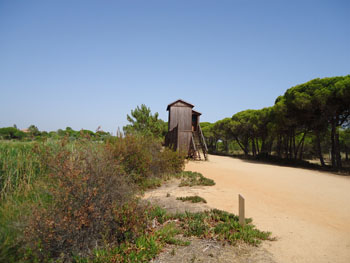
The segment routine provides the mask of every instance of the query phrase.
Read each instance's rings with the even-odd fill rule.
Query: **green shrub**
[[[166,210],[163,209],[157,206],[151,210],[150,211],[150,218],[156,218],[158,222],[162,224],[167,220],[168,220],[168,218]]]
[[[158,175],[171,174],[175,174],[180,172],[183,170],[184,166],[185,155],[167,148],[162,148],[161,151],[155,153],[151,164],[151,170],[153,174]]]
[[[205,214],[200,212],[196,213],[194,213],[186,212],[186,216],[185,227],[186,225],[185,231],[185,235],[188,236],[207,237],[209,233],[210,227],[207,218]]]
[[[163,181],[161,178],[155,177],[150,177],[143,180],[139,183],[140,189],[143,190],[155,188],[160,187]]]
[[[23,132],[14,127],[6,127],[4,128],[0,128],[0,139],[7,139],[5,140],[17,139],[21,140],[22,139],[25,137],[26,137],[26,133]]]
[[[168,149],[162,148],[161,143],[157,140],[151,137],[142,137],[135,135],[126,135],[128,136],[114,138],[108,141],[108,146],[117,160],[119,160],[127,174],[131,175],[132,178],[135,183],[141,185],[147,179],[156,177],[160,178],[167,174],[181,172],[184,166],[185,157],[177,152],[174,152]]]
[[[150,168],[152,160],[152,152],[156,152],[160,150],[156,144],[151,143],[150,139],[144,139],[138,136],[130,136],[132,135],[124,137],[117,137],[109,141],[109,146],[112,150],[114,157],[119,160],[127,174],[130,174],[135,183],[139,183],[145,178],[151,176],[151,172]]]
[[[94,142],[91,138],[70,140],[67,136],[63,141],[49,139],[44,142],[16,143],[9,142],[0,144],[0,189],[1,193],[0,214],[0,262],[37,261],[93,262],[109,255],[114,259],[122,258],[118,262],[148,262],[159,250],[164,242],[182,244],[177,240],[154,232],[148,233],[152,211],[146,207],[141,207],[133,195],[139,187],[146,188],[159,186],[165,174],[181,172],[184,164],[184,156],[162,148],[158,140],[133,136],[108,138],[106,143]],[[119,251],[117,255],[113,251]]]
[[[181,178],[180,187],[186,186],[190,186],[190,187],[199,185],[206,186],[210,186],[215,185],[215,182],[211,179],[204,177],[201,173],[188,171],[185,171],[180,174]]]
[[[207,203],[205,199],[201,197],[196,195],[197,196],[193,196],[181,197],[175,198],[178,200],[180,200],[184,202],[187,201],[191,201],[193,203],[198,203],[200,202]]]
[[[129,203],[132,197],[132,186],[128,184],[127,177],[109,153],[101,146],[88,143],[83,143],[75,146],[73,150],[67,150],[65,146],[55,155],[48,159],[51,184],[48,189],[53,199],[49,207],[33,206],[24,240],[27,249],[29,248],[33,257],[44,261],[48,259],[61,257],[65,259],[69,258],[74,254],[86,254],[90,250],[104,242],[112,243],[119,242],[133,235],[134,230],[142,224],[142,219],[137,216],[135,205],[130,207]]]
[[[165,244],[170,244],[186,246],[189,245],[189,242],[183,241],[175,238],[175,236],[181,232],[174,223],[170,223],[163,226],[156,231],[141,235],[135,239],[135,242],[128,242],[114,248],[108,250],[104,249],[96,250],[94,252],[93,262],[97,263],[114,262],[122,263],[127,262],[150,262],[161,250]]]
[[[171,215],[162,213],[158,210],[157,214],[160,216],[162,222],[176,219],[182,230],[181,232],[186,236],[196,236],[200,238],[210,238],[227,241],[231,244],[234,244],[238,241],[242,241],[252,245],[258,245],[263,240],[274,240],[271,236],[270,232],[261,231],[255,228],[255,226],[251,224],[252,220],[250,219],[246,219],[246,224],[244,227],[240,225],[238,216],[221,210],[213,209],[214,210],[194,213],[188,212]]]

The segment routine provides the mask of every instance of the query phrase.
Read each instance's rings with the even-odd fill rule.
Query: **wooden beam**
[[[239,195],[239,222],[243,227],[245,224],[245,201],[244,197],[240,194]]]

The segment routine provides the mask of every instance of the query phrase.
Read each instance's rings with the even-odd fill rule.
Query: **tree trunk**
[[[249,140],[247,137],[244,141],[244,151],[246,156],[250,155],[249,154]]]
[[[335,143],[335,136],[336,126],[335,121],[336,120],[332,119],[331,126],[331,159],[332,167],[335,168],[336,166],[336,158],[335,154],[336,156]]]
[[[259,142],[258,138],[256,138],[256,142],[257,154],[259,154],[261,150],[261,147],[259,150]]]
[[[307,132],[304,132],[302,139],[300,141],[296,147],[295,152],[295,158],[296,160],[299,150],[301,151],[299,157],[299,159],[301,159],[300,156],[302,156],[303,146],[304,146],[304,142]]]
[[[261,147],[261,151],[259,152],[263,153],[266,153],[267,152],[266,147],[266,138],[263,137],[262,140]],[[279,149],[278,149],[277,152],[281,150]],[[279,152],[278,154],[280,154]]]
[[[349,147],[345,146],[345,158],[347,162],[349,160],[348,155],[348,148]]]
[[[229,153],[228,141],[226,140],[224,140],[224,144],[225,152],[228,153]]]
[[[256,156],[256,150],[255,141],[253,137],[251,140],[252,148],[252,152],[253,156]]]
[[[295,133],[295,129],[293,129],[292,134],[292,142],[293,144],[292,147],[293,145],[294,159],[297,159],[297,155],[296,142]]]
[[[288,158],[291,159],[293,158],[293,154],[292,143],[293,139],[291,133],[289,136],[289,149]]]
[[[339,133],[336,129],[335,136],[335,148],[336,158],[336,162],[337,168],[342,168],[341,155],[340,151],[339,138]]]
[[[282,157],[281,152],[282,144],[282,140],[281,135],[278,135],[277,148],[277,155],[280,159]]]
[[[291,136],[287,135],[285,137],[285,143],[286,147],[285,158],[287,158],[288,160],[289,156],[290,142],[290,137]]]
[[[266,153],[267,155],[271,155],[272,151],[272,147],[274,142],[274,139],[269,139],[267,143],[265,144],[267,145],[266,148]]]
[[[288,158],[289,156],[288,152],[289,144],[289,137],[290,136],[287,135],[283,136],[284,152],[284,158]]]
[[[234,137],[240,148],[241,148],[245,155],[248,155],[247,145],[246,144],[242,145],[238,138],[239,137]]]
[[[321,146],[320,135],[318,131],[316,132],[317,148],[317,149],[321,165],[324,167],[325,165],[324,159],[323,158]]]
[[[300,147],[299,160],[302,160],[303,158],[303,153],[305,137],[303,137],[302,142]],[[299,146],[298,147],[299,149]]]

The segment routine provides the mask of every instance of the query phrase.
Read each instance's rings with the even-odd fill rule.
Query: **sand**
[[[196,193],[207,200],[209,207],[221,209],[238,214],[238,194],[242,194],[246,200],[246,216],[253,218],[255,225],[262,230],[271,231],[278,241],[263,243],[263,247],[272,254],[276,262],[339,262],[350,263],[350,177],[304,169],[284,167],[258,163],[231,158],[211,155],[208,162],[189,161],[186,165],[186,170],[197,171],[216,182],[216,186],[197,188]],[[172,195],[184,195],[173,189]],[[179,187],[177,191],[184,191]]]

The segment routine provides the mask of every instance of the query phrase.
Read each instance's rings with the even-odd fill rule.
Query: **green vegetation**
[[[77,257],[74,259],[78,262],[91,262],[95,263],[114,262],[148,262],[158,254],[166,244],[171,244],[183,246],[188,246],[190,242],[177,239],[176,236],[181,233],[181,229],[176,226],[172,221],[171,223],[165,224],[156,229],[147,228],[145,232],[139,236],[132,242],[125,242],[118,246],[112,248],[106,247],[108,248],[94,249],[92,258],[81,257]],[[153,212],[154,208],[149,209],[150,214],[144,214],[149,220],[153,220],[156,216]]]
[[[183,241],[175,236],[180,235],[189,237],[194,236],[201,238],[207,238],[225,241],[234,246],[237,242],[244,242],[255,246],[261,243],[261,240],[274,240],[271,236],[271,232],[264,232],[257,229],[251,223],[252,219],[246,219],[247,224],[243,227],[239,224],[237,216],[220,210],[214,210],[196,213],[189,212],[177,214],[167,214],[166,211],[158,207],[149,210],[150,212],[148,215],[149,219],[155,219],[162,225],[155,230],[150,230],[136,239],[135,243],[125,243],[121,246],[111,249],[105,249],[95,250],[93,260],[86,260],[82,262],[148,262],[157,255],[165,244],[172,244],[186,246],[191,243],[188,241]]]
[[[158,207],[153,208],[140,203],[135,194],[142,190],[159,184],[162,180],[174,177],[181,178],[184,185],[213,185],[214,181],[204,178],[200,173],[182,172],[185,157],[171,150],[161,149],[160,143],[150,137],[130,136],[109,138],[105,143],[99,143],[90,139],[83,139],[71,141],[67,138],[62,140],[41,142],[1,142],[0,147],[1,200],[0,205],[0,262],[148,262],[158,254],[166,244],[189,245],[189,242],[179,239],[178,235],[225,240],[233,244],[238,240],[257,245],[261,239],[269,239],[270,234],[256,230],[253,225],[239,226],[237,217],[217,210],[201,213],[189,213],[170,215],[164,210]],[[186,197],[192,201],[206,201],[198,197]],[[156,228],[152,227],[154,220],[159,223]]]
[[[189,201],[193,203],[197,203],[201,202],[203,203],[207,203],[205,199],[201,197],[196,195],[197,196],[195,196],[179,197],[175,199],[179,200],[184,201],[182,202]]]
[[[45,169],[45,165],[40,162],[39,157],[36,150],[40,145],[30,142],[25,143],[17,142],[13,142],[9,141],[0,143],[0,197],[4,198],[4,195],[12,192],[18,189],[22,189],[26,187],[31,185],[31,181],[35,180],[39,174],[41,174]]]
[[[136,136],[112,137],[102,144],[91,139],[71,140],[67,138],[61,140],[41,142],[0,142],[0,262],[53,262],[57,261],[74,262],[92,262],[102,257],[103,251],[119,251],[118,257],[122,257],[118,262],[125,262],[123,258],[128,258],[131,262],[135,259],[140,262],[146,262],[155,255],[166,242],[177,243],[169,237],[158,232],[149,235],[150,209],[140,204],[135,195],[141,189],[158,184],[161,179],[169,174],[178,173],[183,169],[184,157],[170,150],[161,150],[161,144],[156,140]],[[142,247],[146,243],[151,251],[146,253]]]
[[[247,110],[236,113],[230,118],[225,118],[214,123],[201,123],[202,129],[210,152],[231,154],[242,152],[245,156],[264,157],[275,155],[278,159],[298,160],[318,158],[322,166],[327,165],[323,156],[330,152],[330,163],[333,168],[340,169],[344,162],[348,162],[348,154],[350,147],[349,124],[350,118],[350,75],[346,76],[317,79],[298,85],[287,90],[284,95],[277,98],[274,106],[256,110]]]
[[[233,244],[239,239],[251,244],[258,244],[260,239],[269,239],[270,234],[256,230],[253,225],[239,226],[236,216],[216,210],[202,213],[190,213],[170,215],[158,207],[152,207],[139,201],[138,194],[148,188],[160,186],[163,181],[175,177],[181,179],[180,186],[215,185],[214,181],[194,172],[183,172],[185,156],[177,152],[162,147],[161,140],[167,123],[158,120],[158,114],[151,115],[149,108],[143,105],[131,113],[135,120],[128,115],[128,119],[132,124],[124,128],[126,135],[113,136],[99,130],[95,133],[87,130],[75,131],[69,127],[53,132],[40,131],[36,126],[32,125],[25,131],[21,131],[14,127],[0,128],[0,262],[148,262],[158,254],[166,244],[172,244],[186,246],[190,242],[179,239],[179,235],[226,240]],[[202,197],[195,196],[182,198],[181,201],[206,202]]]
[[[151,114],[151,110],[146,105],[142,104],[141,107],[137,106],[136,110],[131,110],[131,116],[127,115],[127,120],[131,123],[123,127],[123,131],[127,134],[139,134],[145,136],[152,136],[156,138],[164,138],[168,128],[167,123],[160,119],[158,119],[158,115],[157,111],[154,115]]]
[[[204,177],[201,173],[188,171],[184,171],[178,175],[181,179],[181,181],[179,185],[180,187],[187,186],[191,187],[194,186],[210,186],[215,185],[215,182],[211,179]]]
[[[14,127],[7,127],[3,128],[0,128],[0,138],[8,140],[13,139],[19,139],[19,140],[23,139],[26,135],[25,133],[21,131]]]
[[[240,240],[252,245],[258,245],[263,240],[274,240],[271,236],[271,232],[264,232],[257,229],[251,224],[252,220],[250,219],[246,219],[247,224],[244,227],[239,224],[239,219],[236,215],[219,210],[216,209],[208,211],[195,213],[186,212],[173,215],[172,214],[168,214],[163,210],[156,207],[155,212],[158,222],[163,223],[169,220],[176,220],[175,222],[185,236],[195,236],[201,238],[208,238],[227,241],[231,244],[234,244]]]
[[[64,130],[60,129],[56,131],[52,131],[48,132],[44,131],[40,131],[35,125],[31,125],[24,131],[19,130],[14,124],[14,127],[10,127],[0,128],[0,140],[26,141],[41,141],[62,139],[66,137],[71,141],[85,138],[89,138],[90,140],[99,141],[103,141],[112,136],[111,134],[98,129],[95,133],[89,130],[84,130],[76,131],[69,127]]]

